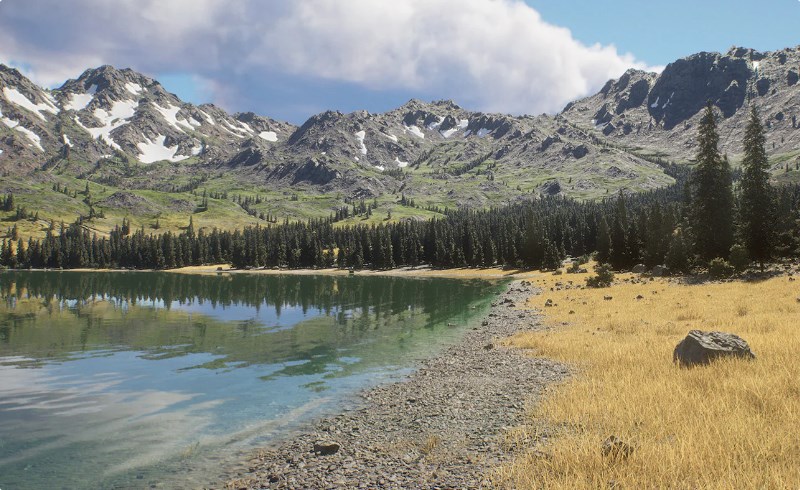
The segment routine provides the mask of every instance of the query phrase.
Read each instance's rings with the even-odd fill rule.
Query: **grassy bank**
[[[519,428],[511,437],[538,441],[534,448],[497,472],[502,487],[517,488],[798,488],[800,484],[800,435],[800,364],[795,360],[800,347],[800,329],[797,322],[800,311],[800,283],[783,276],[759,282],[737,282],[684,285],[666,280],[623,282],[635,276],[618,276],[618,283],[608,289],[567,289],[568,281],[584,285],[585,275],[543,276],[532,281],[545,291],[529,300],[545,312],[545,321],[555,327],[552,331],[517,335],[508,343],[519,348],[532,349],[535,355],[564,361],[576,367],[576,375],[540,402],[530,414],[530,427]],[[672,349],[691,329],[732,331],[746,339],[757,356],[757,361],[722,361],[696,369],[680,369],[672,363]],[[614,460],[601,456],[601,443],[613,433],[636,447],[630,458]],[[543,308],[548,298],[557,306]]]

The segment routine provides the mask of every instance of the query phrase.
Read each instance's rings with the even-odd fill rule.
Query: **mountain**
[[[798,103],[800,51],[791,49],[767,53],[733,47],[727,54],[701,53],[670,63],[660,74],[632,70],[609,82],[595,95],[570,103],[559,115],[517,116],[469,111],[450,101],[423,102],[415,99],[396,109],[378,114],[361,111],[345,114],[331,110],[311,117],[299,127],[251,113],[230,114],[212,104],[186,104],[152,79],[128,69],[120,70],[107,66],[89,70],[52,91],[37,86],[14,69],[0,65],[0,192],[14,192],[26,209],[40,211],[45,218],[72,221],[77,215],[108,216],[95,219],[95,230],[102,232],[126,216],[136,225],[176,227],[199,209],[200,226],[232,227],[254,222],[326,217],[359,200],[370,200],[376,211],[371,218],[344,216],[351,222],[375,222],[383,219],[428,218],[449,207],[485,207],[550,193],[586,199],[656,188],[673,182],[662,166],[669,161],[691,162],[697,123],[707,99],[712,101],[720,117],[721,148],[736,161],[750,104],[755,104],[766,119],[769,148],[777,169],[797,159],[800,128]],[[80,197],[74,191],[90,184],[91,195]],[[212,196],[206,207],[200,193]],[[52,199],[43,198],[55,189],[59,194]]]
[[[686,162],[694,158],[697,127],[703,107],[710,99],[719,118],[720,149],[734,160],[738,159],[742,151],[742,141],[750,106],[755,106],[765,122],[770,153],[777,165],[800,155],[800,83],[800,47],[771,52],[759,52],[752,49],[733,47],[726,54],[702,52],[670,63],[659,75],[631,69],[618,79],[609,81],[598,94],[570,103],[559,116],[572,125],[616,145],[624,146],[638,153],[662,156],[669,159]]]

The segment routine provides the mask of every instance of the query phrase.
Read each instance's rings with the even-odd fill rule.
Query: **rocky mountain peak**
[[[87,107],[90,101],[89,96],[105,102],[104,106],[120,100],[137,100],[149,93],[159,99],[178,99],[165,92],[158,82],[146,76],[127,68],[119,70],[109,65],[105,65],[98,68],[86,70],[76,79],[71,79],[64,83],[58,90],[62,97],[62,103],[74,110],[79,110]],[[76,99],[78,102],[70,102]]]
[[[741,58],[756,61],[763,59],[767,54],[763,53],[751,48],[733,46],[727,51],[726,56],[734,58]]]
[[[621,144],[651,149],[656,152],[671,154],[680,159],[688,159],[692,157],[697,122],[708,100],[716,107],[720,116],[722,150],[734,156],[741,152],[741,137],[749,106],[755,105],[766,120],[767,130],[775,135],[774,152],[791,151],[800,141],[799,127],[800,107],[798,103],[800,74],[800,53],[795,47],[772,52],[760,52],[750,48],[733,47],[725,53],[702,52],[671,62],[658,74],[629,71],[617,80],[610,80],[598,94],[574,102],[566,106],[561,115],[573,124],[601,135],[620,140]]]

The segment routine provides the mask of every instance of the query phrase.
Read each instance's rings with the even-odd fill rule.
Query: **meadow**
[[[798,488],[800,484],[800,433],[800,364],[795,361],[800,346],[800,332],[797,321],[800,310],[800,284],[787,274],[759,281],[709,282],[691,285],[674,279],[642,279],[633,274],[618,275],[611,288],[594,289],[580,288],[588,274],[542,275],[532,281],[543,293],[530,298],[530,304],[542,310],[548,330],[521,334],[506,341],[509,346],[530,350],[530,354],[559,360],[573,367],[575,374],[536,403],[532,403],[527,424],[509,431],[507,441],[528,447],[511,463],[500,468],[496,476],[499,486],[509,488]],[[756,361],[722,360],[707,366],[688,369],[672,364],[673,347],[692,329],[733,332],[747,340],[757,357]],[[629,457],[604,457],[600,449],[604,440],[613,434],[635,448]],[[549,298],[555,306],[543,306]]]

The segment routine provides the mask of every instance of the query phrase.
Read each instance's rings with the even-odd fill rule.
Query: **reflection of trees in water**
[[[0,294],[9,299],[14,291],[32,297],[72,300],[82,303],[100,299],[113,299],[134,304],[141,302],[162,302],[168,309],[173,302],[181,304],[210,304],[214,307],[223,306],[274,307],[278,315],[283,307],[321,310],[328,315],[335,310],[341,321],[345,320],[343,309],[359,308],[365,311],[372,311],[377,318],[394,315],[410,308],[422,308],[423,312],[433,314],[432,320],[454,314],[453,310],[482,297],[492,284],[482,280],[414,279],[391,277],[279,276],[241,274],[209,276],[146,272],[99,273],[95,272],[8,272],[0,276]]]
[[[215,361],[194,367],[219,368],[227,366],[303,362],[295,366],[287,364],[269,377],[301,374],[328,373],[331,365],[338,365],[342,374],[388,362],[411,342],[427,344],[440,334],[433,328],[468,313],[469,305],[485,299],[498,286],[481,280],[463,281],[437,278],[421,280],[390,277],[275,276],[244,275],[196,276],[166,273],[10,272],[0,276],[0,291],[9,307],[0,314],[0,354],[4,344],[15,355],[23,354],[35,358],[47,351],[47,357],[69,359],[73,352],[118,346],[147,353],[142,357],[154,360],[194,353],[209,353],[219,356]],[[311,315],[289,328],[271,330],[256,320],[232,321],[199,315],[186,316],[178,310],[138,308],[134,305],[150,306],[151,302],[162,303],[167,307],[175,302],[186,304],[209,303],[216,306],[270,307],[279,312],[281,307],[325,312],[323,317]],[[31,299],[48,309],[55,308],[60,316],[49,319],[26,318],[24,308],[14,309],[16,299]],[[108,317],[106,310],[94,311],[102,299],[126,302],[131,308],[115,308],[116,313]],[[340,356],[352,356],[361,360],[354,366],[340,360]],[[77,301],[76,308],[59,308],[63,301]],[[53,335],[59,338],[58,347],[53,346]],[[39,328],[26,328],[39,320]]]

